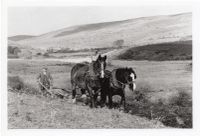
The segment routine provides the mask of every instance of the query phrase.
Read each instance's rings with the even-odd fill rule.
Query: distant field
[[[169,61],[159,62],[137,61],[128,61],[112,60],[108,66],[110,70],[117,67],[133,67],[136,72],[138,77],[137,82],[137,92],[132,92],[126,89],[126,95],[128,103],[128,107],[130,114],[117,112],[119,110],[97,109],[88,111],[88,106],[76,106],[70,103],[70,99],[64,101],[60,100],[52,100],[36,97],[33,92],[29,95],[13,93],[8,94],[9,101],[8,108],[9,128],[105,128],[149,128],[153,127],[160,128],[164,126],[159,122],[161,121],[167,126],[192,128],[191,116],[192,117],[191,97],[192,93],[192,80],[191,61]],[[54,79],[54,86],[71,90],[70,77],[70,70],[74,64],[65,62],[54,61],[20,60],[8,60],[8,76],[19,76],[23,81],[26,84],[33,90],[37,92],[38,90],[36,81],[36,77],[42,67],[47,66],[51,72]],[[49,106],[57,109],[55,120],[52,122],[50,115],[42,119],[41,116],[50,110]],[[143,96],[139,102],[135,101],[135,99],[138,95],[138,90]],[[73,109],[76,109],[76,115],[81,118],[78,121],[73,114]],[[100,112],[104,118],[100,120],[95,118],[95,116],[99,116]],[[88,120],[88,116],[91,116],[89,125],[83,123]],[[43,107],[38,108],[39,103],[43,103]],[[20,105],[20,100],[23,100],[25,104]],[[114,121],[117,115],[118,125]],[[80,112],[84,112],[87,116],[83,116]],[[14,103],[18,100],[17,96],[20,98],[18,103]],[[60,120],[61,116],[67,118]],[[21,112],[18,107],[23,107]],[[110,124],[105,122],[110,119]],[[147,118],[147,121],[140,118]],[[181,103],[185,103],[183,108]],[[37,99],[38,103],[33,102]],[[69,111],[65,111],[66,107]],[[50,125],[46,122],[50,121]],[[158,104],[161,104],[158,109]],[[26,111],[27,108],[31,110]],[[179,100],[180,96],[182,101]],[[55,126],[60,123],[61,125]],[[122,119],[126,117],[126,120]],[[29,115],[31,119],[29,120]],[[36,104],[29,104],[34,103]]]
[[[191,60],[192,58],[192,42],[191,40],[189,41],[183,41],[164,43],[158,44],[154,44],[137,47],[134,47],[129,49],[125,52],[121,54],[117,57],[118,59],[127,60],[151,60],[156,61],[175,60]]]

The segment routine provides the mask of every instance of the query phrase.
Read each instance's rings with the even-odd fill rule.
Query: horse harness
[[[110,82],[111,83],[111,87],[115,88],[115,89],[124,88],[126,85],[129,85],[132,84],[133,82],[124,83],[118,80],[117,80],[117,78],[116,78],[116,70],[115,70],[111,73]],[[119,84],[121,84],[119,85]],[[120,86],[120,85],[122,85]],[[117,84],[116,84],[117,83]]]
[[[92,83],[90,81],[93,81],[94,82],[99,80],[99,77],[97,77],[101,74],[95,74],[93,71],[92,73],[90,68],[85,74],[86,80],[88,79],[91,80],[88,82]],[[101,90],[100,86],[99,89],[93,92],[93,94],[98,94]],[[88,83],[87,82],[87,84],[88,84]]]

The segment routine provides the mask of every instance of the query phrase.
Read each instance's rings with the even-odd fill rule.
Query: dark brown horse
[[[90,106],[92,107],[96,106],[96,99],[98,95],[98,92],[101,91],[101,86],[100,81],[103,77],[104,78],[105,73],[106,63],[107,56],[101,57],[101,55],[100,54],[96,61],[91,62],[93,63],[87,64],[79,63],[74,66],[71,71],[71,75],[72,93],[72,98],[74,102],[76,99],[76,89],[79,88],[83,91],[87,91],[89,95],[90,99]]]
[[[136,86],[135,81],[137,77],[135,71],[131,68],[119,68],[112,70],[112,72],[106,71],[105,72],[107,73],[101,83],[102,88],[101,95],[102,101],[104,104],[106,100],[106,96],[108,96],[109,100],[109,106],[111,109],[112,105],[113,107],[112,96],[116,95],[120,95],[121,97],[121,106],[122,104],[124,109],[126,104],[125,93],[125,86],[128,85],[130,90],[132,90],[132,91],[136,89]]]

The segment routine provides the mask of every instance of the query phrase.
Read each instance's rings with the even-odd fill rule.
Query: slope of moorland
[[[125,46],[133,47],[145,45],[150,44],[168,42],[183,40],[191,40],[192,30],[192,13],[183,13],[184,14],[158,16],[145,17],[120,21],[99,23],[95,24],[89,24],[70,27],[66,28],[40,35],[36,37],[26,39],[18,41],[21,46],[28,47],[44,49],[53,48],[69,48],[74,50],[86,48],[99,48],[108,47],[119,46],[114,43],[119,40],[123,41],[120,46]]]
[[[15,35],[17,36],[12,36],[8,37],[8,40],[14,41],[18,41],[27,39],[35,37],[36,36],[28,35]]]
[[[116,57],[117,59],[128,60],[154,60],[158,61],[169,60],[191,60],[192,58],[192,42],[191,40],[189,41],[180,41],[176,42],[162,43],[147,45],[143,46],[135,47],[130,48],[124,52],[120,54]]]

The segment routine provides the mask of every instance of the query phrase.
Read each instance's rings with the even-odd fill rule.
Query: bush
[[[20,90],[24,89],[24,83],[21,78],[18,77],[20,76],[9,76],[8,79],[8,86],[13,90]]]
[[[21,51],[18,47],[12,46],[8,46],[8,53],[11,54],[17,55],[19,51],[20,53]]]
[[[42,55],[45,57],[49,57],[49,52],[48,54],[47,52]]]
[[[118,40],[117,40],[113,42],[113,45],[119,47],[123,46],[124,42],[124,40],[122,39]]]
[[[37,53],[35,54],[37,55],[41,55],[43,54],[39,52]]]
[[[8,46],[8,58],[19,58],[18,53],[22,51],[17,47],[12,46]]]
[[[179,92],[178,95],[172,96],[172,98],[170,99],[168,104],[167,104],[161,99],[160,98],[158,102],[151,102],[148,97],[147,91],[143,90],[139,90],[136,94],[136,101],[132,101],[128,103],[127,110],[131,111],[132,114],[137,115],[151,119],[153,119],[161,121],[164,125],[172,127],[185,128],[192,128],[192,99],[190,95],[184,92]]]
[[[20,93],[31,94],[37,95],[40,94],[40,93],[37,88],[36,88],[29,84],[25,83],[24,82],[19,76],[9,76],[8,79],[8,85],[9,91]]]

